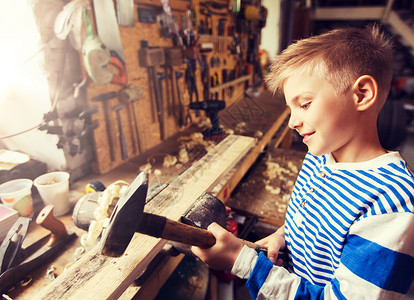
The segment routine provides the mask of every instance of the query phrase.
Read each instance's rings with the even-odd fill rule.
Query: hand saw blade
[[[115,11],[114,5],[112,0],[93,0],[95,16],[96,25],[98,34],[104,44],[111,50],[117,53],[123,64],[125,65],[125,58],[122,45],[119,28],[116,16]]]

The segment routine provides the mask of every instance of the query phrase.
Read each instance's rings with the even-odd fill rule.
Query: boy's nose
[[[289,128],[293,129],[297,129],[298,127],[302,126],[302,122],[291,113],[290,116],[288,124]]]

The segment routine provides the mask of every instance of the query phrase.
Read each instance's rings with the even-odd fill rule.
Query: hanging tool
[[[156,17],[157,13],[155,9],[153,8],[148,8],[138,7],[138,21],[142,23],[152,24],[156,23]]]
[[[172,113],[171,106],[168,100],[169,98],[170,100],[170,93],[169,88],[167,83],[166,86],[166,92],[164,95],[163,82],[165,80],[167,80],[169,74],[161,72],[157,72],[157,78],[160,90],[161,101],[164,105],[164,102],[166,102],[168,115],[171,115]],[[164,99],[167,99],[167,101],[164,101]],[[163,96],[166,95],[166,97]]]
[[[95,83],[99,85],[108,83],[112,80],[113,76],[113,72],[107,66],[110,61],[110,52],[99,37],[93,34],[92,28],[92,24],[90,22],[87,8],[84,11],[84,17],[86,25],[87,33],[87,37],[82,47],[82,54],[84,65],[89,76]]]
[[[123,103],[128,105],[129,111],[133,110],[132,111],[133,120],[134,126],[135,136],[139,152],[140,153],[142,153],[141,140],[139,132],[139,130],[138,117],[137,119],[134,103],[141,98],[143,94],[143,90],[140,87],[136,86],[128,86],[120,91],[119,94],[119,100]]]
[[[177,96],[179,101],[179,119],[178,117],[180,127],[187,126],[192,123],[192,118],[189,110],[187,107],[187,114],[185,111],[186,108],[183,101],[179,79],[183,76],[183,72],[175,72],[175,80]]]
[[[199,102],[199,98],[196,81],[196,71],[197,47],[196,49],[197,41],[196,36],[193,24],[193,9],[188,9],[182,20],[182,30],[181,32],[184,49],[183,55],[184,57],[184,62],[186,63],[187,67],[185,71],[185,79],[189,94],[190,98],[190,103],[194,102],[193,101],[193,94],[195,94],[197,103]],[[198,112],[196,112],[196,116],[200,116]],[[187,116],[190,114],[188,112]]]
[[[197,104],[199,101],[199,96],[197,88],[196,79],[196,60],[194,59],[188,59],[184,62],[186,62],[187,66],[185,73],[185,77],[190,98],[190,106],[192,102],[193,104],[193,94],[195,94]],[[196,113],[196,117],[200,116],[199,112],[197,110]]]
[[[117,11],[118,23],[119,25],[124,26],[133,27],[134,25],[134,1],[132,0],[116,0],[116,7]]]
[[[114,148],[113,146],[111,128],[112,130],[110,114],[109,112],[108,101],[116,97],[117,96],[116,92],[109,92],[90,99],[95,102],[100,102],[102,103],[105,120],[105,125],[108,143],[111,161],[115,160]]]
[[[209,79],[210,79],[209,75],[210,71],[209,70],[209,66],[207,60],[207,56],[203,54],[202,57],[202,63],[201,80],[203,85],[203,89],[204,101],[209,100],[210,100],[210,93],[209,88],[210,90],[210,84]]]
[[[117,116],[117,121],[119,133],[119,136],[121,151],[123,161],[128,159],[128,153],[125,138],[122,127],[122,121],[120,113],[120,110],[124,108],[125,106],[123,103],[112,108],[112,110],[116,112]]]
[[[54,205],[48,205],[42,209],[37,218],[36,223],[52,232],[25,248],[21,247],[25,238],[30,219],[26,218],[19,218],[10,230],[0,246],[1,273],[0,278],[0,292],[5,293],[34,270],[38,268],[46,263],[60,252],[61,252],[64,246],[73,241],[76,237],[75,233],[68,233],[63,223],[53,217]]]
[[[212,87],[216,87],[220,84],[221,80],[220,74],[221,75],[219,72],[215,72],[211,77],[211,85]],[[218,91],[216,91],[214,95],[214,100],[218,100]]]
[[[82,47],[82,54],[85,67],[90,78],[98,85],[103,85],[111,82],[118,84],[126,84],[126,73],[124,64],[118,59],[119,56],[107,47],[100,37],[94,34],[92,29],[92,25],[89,19],[88,12],[85,8],[84,12],[84,16],[87,32],[87,37]],[[114,73],[114,69],[108,67],[111,66],[116,69],[117,73]]]
[[[161,14],[157,15],[157,19],[160,27],[161,29],[161,35],[164,37],[171,37],[173,42],[174,47],[175,46],[182,46],[183,42],[179,33],[179,28],[174,15],[173,16],[169,0],[161,0],[163,11]]]
[[[98,108],[96,107],[92,107],[82,111],[77,115],[78,119],[83,121],[83,125],[82,130],[78,135],[78,137],[80,140],[80,146],[79,153],[82,153],[91,143],[91,134],[98,126],[99,125],[97,121],[92,121],[90,116],[98,112]]]
[[[80,146],[79,153],[81,153],[91,145],[91,134],[98,126],[99,125],[97,121],[92,121],[91,119],[91,115],[97,113],[99,108],[95,107],[91,107],[82,111],[77,115],[78,119],[83,121],[83,126],[82,130],[78,135],[78,136],[80,140]]]
[[[183,64],[182,55],[182,49],[177,47],[170,48],[164,48],[165,58],[165,66],[166,72],[171,80],[171,89],[172,93],[171,102],[171,111],[180,127],[182,126],[180,121],[178,119],[177,113],[176,109],[179,104],[181,100],[178,97],[178,92],[176,88],[177,87],[176,80],[176,74],[175,67],[179,66]]]
[[[98,35],[107,48],[109,49],[111,56],[110,62],[119,70],[119,74],[114,77],[111,82],[123,85],[127,85],[127,76],[125,64],[125,58],[122,45],[119,28],[115,12],[114,4],[112,0],[93,0],[95,16],[95,21],[97,28]]]
[[[80,134],[80,138],[79,136],[80,142],[80,146],[79,153],[83,153],[83,151],[89,147],[90,147],[91,143],[91,132],[93,132],[99,125],[97,121],[94,121],[84,127],[83,131]]]
[[[132,148],[133,153],[136,154],[137,152],[137,144],[139,144],[139,140],[138,142],[139,137],[137,134],[137,128],[135,114],[132,102],[127,101],[123,100],[118,96],[119,99],[122,104],[123,102],[125,106],[126,105],[128,121],[129,130],[131,138]],[[119,95],[121,95],[121,92],[119,92]],[[134,119],[132,116],[133,113]]]
[[[224,101],[220,100],[206,100],[201,102],[195,103],[190,103],[190,109],[199,110],[204,110],[206,114],[210,119],[212,127],[207,129],[203,131],[203,136],[205,140],[220,140],[224,138],[224,133],[222,129],[219,124],[218,112],[224,109],[226,105]]]
[[[160,136],[161,140],[164,140],[166,136],[164,108],[162,93],[157,76],[157,67],[165,64],[165,59],[164,50],[161,48],[151,48],[148,46],[148,42],[143,40],[141,43],[141,48],[139,51],[139,62],[141,67],[147,67],[148,71],[149,80],[152,84],[154,92],[155,98],[155,102],[157,110],[157,114],[160,128]]]
[[[107,256],[118,257],[123,254],[131,240],[135,232],[137,232],[155,237],[171,240],[185,244],[198,246],[204,248],[212,247],[216,241],[212,233],[207,230],[177,222],[158,215],[143,212],[146,200],[148,184],[148,175],[142,171],[134,180],[123,195],[118,201],[111,216],[108,226],[105,228],[99,245],[100,253]],[[267,248],[244,240],[240,240],[246,245],[258,251],[267,251]],[[204,193],[204,197],[214,197],[212,196]]]

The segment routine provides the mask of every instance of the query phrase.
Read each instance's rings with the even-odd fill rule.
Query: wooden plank
[[[412,28],[403,20],[400,17],[396,12],[393,11],[389,13],[388,18],[384,21],[387,23],[391,25],[394,31],[402,37],[402,42],[407,45],[413,49],[414,47],[414,32]]]
[[[114,299],[120,297],[123,293],[138,276],[161,249],[165,245],[166,241],[139,234],[135,234],[124,255],[118,258],[112,258],[103,256],[98,253],[98,247],[94,247],[67,271],[60,276],[37,295],[35,299]],[[255,140],[249,137],[230,135],[182,174],[172,180],[167,188],[146,205],[145,211],[167,216],[174,220],[178,220],[197,199],[201,194],[236,165],[255,144]]]
[[[263,151],[273,137],[280,131],[280,134],[286,130],[290,111],[282,98],[272,95],[269,91],[265,91],[258,99],[245,98],[245,101],[240,101],[236,103],[220,116],[221,122],[230,128],[237,128],[237,123],[246,122],[248,128],[245,133],[250,136],[254,136],[256,131],[260,131],[264,134],[258,141],[256,146],[246,157],[243,161],[240,161],[234,169],[226,174],[227,175],[214,185],[214,190],[209,191],[215,196],[220,199],[225,203],[232,192],[257,158]]]
[[[238,166],[231,171],[233,172],[229,172],[214,185],[214,190],[211,191],[212,194],[221,200],[226,203],[227,199],[243,177],[250,168],[257,158],[263,151],[266,146],[269,142],[272,137],[275,133],[281,126],[285,120],[290,114],[289,108],[285,108],[278,119],[273,124],[271,128],[258,143],[258,145],[248,154],[244,160],[239,162]],[[284,131],[285,127],[281,130]]]
[[[219,85],[215,87],[211,87],[210,89],[210,93],[214,93],[219,92],[224,89],[231,87],[233,87],[238,84],[243,83],[246,81],[247,81],[251,80],[252,76],[253,75],[245,75],[229,82],[224,83]]]

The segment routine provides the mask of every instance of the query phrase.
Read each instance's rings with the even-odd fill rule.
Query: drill
[[[203,131],[203,136],[205,140],[221,140],[224,136],[223,131],[219,125],[219,121],[218,114],[219,111],[224,109],[226,105],[225,101],[219,100],[204,100],[206,101],[196,102],[190,103],[189,109],[200,110],[204,110],[207,116],[211,120],[212,127]]]

